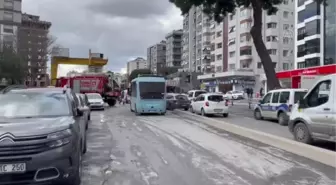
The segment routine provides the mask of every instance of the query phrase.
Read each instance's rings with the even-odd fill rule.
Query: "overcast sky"
[[[146,58],[146,51],[147,47],[164,39],[165,34],[174,29],[180,29],[182,26],[182,18],[179,10],[169,3],[169,0],[24,0],[22,6],[22,12],[32,14],[40,15],[41,19],[52,22],[51,34],[57,38],[56,43],[66,48],[70,48],[70,55],[73,57],[88,57],[88,51],[90,47],[93,52],[98,52],[103,53],[109,58],[109,62],[105,69],[119,72],[126,66],[126,62],[133,58],[140,56]],[[77,69],[83,69],[83,67],[63,65],[59,67],[59,75],[64,75],[69,71],[77,67]]]

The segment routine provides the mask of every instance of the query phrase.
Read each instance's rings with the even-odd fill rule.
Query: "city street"
[[[223,184],[238,185],[294,185],[298,184],[313,185],[330,185],[335,184],[335,169],[331,167],[291,154],[285,151],[205,126],[204,124],[189,117],[169,112],[164,116],[149,115],[137,116],[130,112],[129,105],[108,108],[104,111],[98,111],[92,112],[91,121],[88,132],[88,151],[83,160],[84,169],[82,181],[84,185],[169,185],[173,184],[180,185],[219,185]]]

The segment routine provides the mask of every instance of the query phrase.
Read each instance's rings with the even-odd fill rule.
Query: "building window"
[[[235,39],[233,38],[234,39],[230,39],[228,42],[229,47],[230,45],[234,45],[235,43]]]
[[[308,4],[305,8],[305,9],[300,11],[299,13],[298,11],[298,23],[300,23],[304,22],[304,20],[317,15],[320,15],[320,5],[315,2]]]
[[[289,50],[283,50],[283,57],[288,57],[289,55]]]
[[[251,22],[245,22],[239,25],[241,26],[239,27],[243,28],[250,29],[252,25]]]
[[[284,5],[288,5],[288,0],[284,0],[283,3]]]
[[[217,45],[217,49],[223,48],[222,47],[222,43],[218,43]]]
[[[248,55],[252,55],[252,49],[250,48],[246,48],[248,49],[241,49],[240,52],[240,56]]]
[[[336,2],[335,0],[333,1],[328,1],[328,5],[324,7],[325,16],[324,33],[324,65],[335,64],[336,62],[336,41],[335,43],[336,37],[336,24],[335,20],[336,14]]]
[[[283,70],[289,70],[289,64],[287,63],[283,63]]]
[[[277,27],[277,23],[271,22],[273,23],[267,23],[267,28],[276,28]]]
[[[298,0],[298,7],[302,6],[302,4],[303,6],[306,0]]]
[[[220,31],[216,33],[216,37],[221,37],[222,35],[222,31]]]
[[[260,62],[257,63],[257,68],[260,69],[262,68],[262,63]]]
[[[298,40],[303,40],[304,39],[306,34],[305,27],[298,29],[298,33],[297,40],[300,41]]]
[[[267,36],[266,39],[267,42],[278,42],[278,36]]]
[[[13,21],[13,12],[4,12],[4,20],[9,21]]]
[[[235,56],[235,51],[231,51],[233,52],[229,52],[229,57],[231,58]]]
[[[14,33],[14,31],[13,26],[9,26],[5,25],[3,27],[3,32],[6,33]]]
[[[320,34],[320,20],[313,20],[315,21],[311,21],[307,23],[306,22],[305,31],[305,37],[315,35]]]
[[[289,24],[283,24],[283,30],[289,30]]]
[[[289,12],[288,11],[284,11],[283,13],[283,17],[287,19],[289,15]]]
[[[11,11],[14,7],[14,3],[13,0],[5,0],[4,3],[4,8],[7,9],[11,9]]]
[[[220,55],[216,55],[216,60],[222,60],[222,54],[218,54]]]
[[[277,49],[268,49],[268,53],[271,55],[276,55],[277,53]]]

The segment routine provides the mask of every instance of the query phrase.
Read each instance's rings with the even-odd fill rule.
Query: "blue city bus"
[[[164,77],[151,75],[142,75],[132,80],[130,89],[131,93],[131,100],[130,107],[131,111],[139,115],[145,113],[156,113],[164,115],[166,112],[166,101],[165,97],[166,91],[166,81]]]

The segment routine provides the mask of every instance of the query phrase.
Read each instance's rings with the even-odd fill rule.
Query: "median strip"
[[[315,161],[317,161],[326,165],[331,166],[336,168],[336,152],[335,152],[320,148],[281,137],[262,132],[247,128],[239,126],[225,122],[225,120],[223,117],[223,121],[220,121],[206,117],[205,117],[185,111],[177,110],[177,109],[173,111],[177,111],[181,113],[187,114],[198,117],[204,120],[206,120],[205,124],[235,134],[269,145],[282,149],[291,153],[299,155]]]

